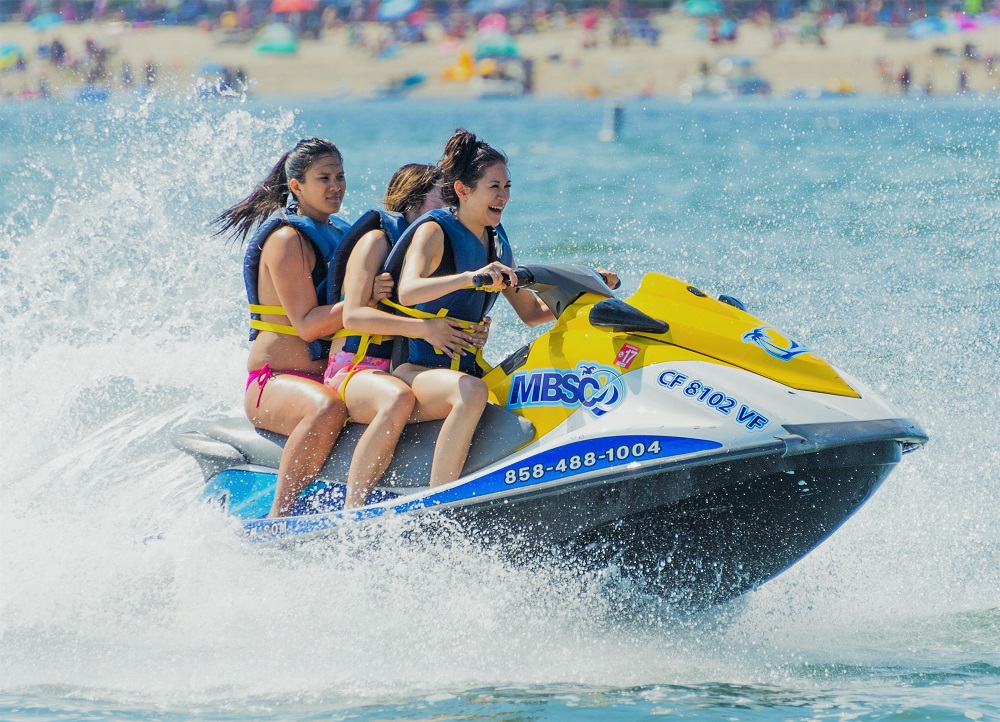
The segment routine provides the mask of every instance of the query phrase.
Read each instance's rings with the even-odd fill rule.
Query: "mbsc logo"
[[[621,377],[614,369],[590,362],[581,362],[574,370],[554,369],[538,369],[528,372],[517,372],[512,378],[507,405],[509,409],[537,406],[558,406],[569,407],[584,406],[594,417],[599,417],[618,406],[625,399],[626,389]]]

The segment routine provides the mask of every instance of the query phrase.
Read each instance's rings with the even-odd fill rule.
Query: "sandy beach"
[[[776,45],[773,26],[742,22],[736,42],[713,44],[699,38],[698,21],[676,13],[663,13],[651,19],[661,33],[656,47],[637,40],[623,46],[610,44],[611,20],[603,19],[597,33],[598,47],[584,48],[584,31],[577,25],[516,36],[521,55],[534,60],[534,94],[543,97],[677,97],[685,81],[726,55],[747,56],[779,96],[798,90],[852,91],[864,95],[899,94],[898,76],[904,65],[910,65],[912,88],[940,95],[955,94],[962,69],[973,92],[992,93],[1000,89],[1000,78],[982,58],[1000,51],[1000,25],[913,40],[896,30],[880,26],[847,25],[824,30],[824,44],[800,39],[798,29],[809,21],[805,17],[789,22],[787,39]],[[362,25],[366,48],[350,44],[347,27],[325,30],[319,40],[302,40],[296,54],[280,56],[258,54],[252,42],[235,42],[224,31],[190,26],[133,27],[123,23],[86,22],[60,25],[40,33],[23,22],[0,24],[0,44],[20,44],[29,58],[25,72],[0,72],[0,90],[9,98],[36,86],[42,76],[55,96],[82,83],[81,74],[34,58],[37,47],[58,37],[71,54],[80,56],[88,38],[110,49],[107,86],[120,88],[122,63],[128,63],[137,78],[148,61],[156,64],[158,85],[166,92],[185,92],[192,87],[200,67],[212,63],[242,69],[250,80],[250,92],[261,97],[366,97],[409,75],[420,74],[427,78],[409,92],[413,97],[442,98],[472,97],[469,81],[447,80],[445,70],[457,62],[461,44],[449,38],[432,22],[428,27],[428,43],[400,44],[391,58],[377,58],[372,49],[389,30],[383,24]],[[967,43],[975,46],[978,57],[970,59],[962,55]]]

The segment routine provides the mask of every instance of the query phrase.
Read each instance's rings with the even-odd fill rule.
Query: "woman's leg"
[[[348,477],[345,509],[363,506],[371,492],[391,461],[400,436],[414,408],[415,398],[413,391],[401,380],[381,371],[367,370],[354,374],[342,389],[352,420],[369,425],[354,450]]]
[[[430,478],[431,487],[453,482],[460,476],[469,452],[473,435],[488,400],[488,390],[482,380],[461,372],[450,369],[430,369],[410,364],[405,364],[396,369],[395,374],[411,386],[417,401],[414,420],[444,419],[435,447]]]
[[[256,384],[250,384],[245,397],[245,410],[248,418],[256,427],[288,436],[280,461],[275,496],[268,517],[288,516],[304,488],[315,479],[326,460],[346,420],[347,410],[343,401],[336,392],[319,383],[290,375],[278,374],[269,379],[262,391]]]

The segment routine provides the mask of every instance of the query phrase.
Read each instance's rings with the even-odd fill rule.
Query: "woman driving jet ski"
[[[555,319],[550,309],[533,293],[517,293],[512,250],[500,220],[510,196],[510,179],[505,155],[464,129],[457,129],[447,142],[439,164],[443,202],[452,208],[431,210],[409,227],[391,252],[385,267],[398,281],[393,305],[402,312],[420,317],[446,316],[460,321],[466,326],[482,323],[500,291],[525,323],[532,327]],[[485,364],[478,349],[456,358],[422,339],[410,339],[408,360],[393,372],[409,384],[431,413],[444,413],[444,420],[435,449],[430,484],[436,486],[459,479],[475,429],[488,400],[488,389],[481,379]],[[488,286],[473,289],[473,277],[482,274],[492,279]]]

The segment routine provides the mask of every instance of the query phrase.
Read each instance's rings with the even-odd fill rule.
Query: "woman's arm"
[[[309,342],[338,331],[343,327],[343,304],[319,305],[312,279],[312,269],[316,260],[313,252],[293,228],[287,226],[277,230],[269,236],[264,246],[261,263],[290,324],[302,340]]]
[[[516,288],[506,288],[503,293],[523,322],[532,327],[547,322],[555,320],[555,316],[542,300],[535,293],[519,293]],[[596,271],[601,275],[607,285],[613,289],[619,286],[620,282],[616,273],[597,266]]]
[[[427,221],[418,228],[407,251],[400,277],[398,293],[401,304],[409,306],[429,302],[458,290],[471,287],[474,276],[478,274],[489,274],[493,280],[493,284],[483,289],[500,291],[503,287],[504,273],[513,274],[508,267],[498,263],[492,263],[482,269],[445,276],[434,277],[430,276],[439,266],[443,258],[445,237],[441,227],[433,221]]]
[[[515,287],[509,287],[502,292],[504,296],[524,323],[530,327],[555,320],[554,314],[537,295],[528,291],[520,291]]]
[[[389,245],[383,231],[373,230],[362,237],[352,251],[347,266],[344,284],[344,327],[359,332],[422,338],[452,357],[459,352],[459,346],[470,346],[473,342],[472,336],[462,331],[460,325],[443,319],[423,320],[393,315],[371,306],[375,280],[389,252]]]

